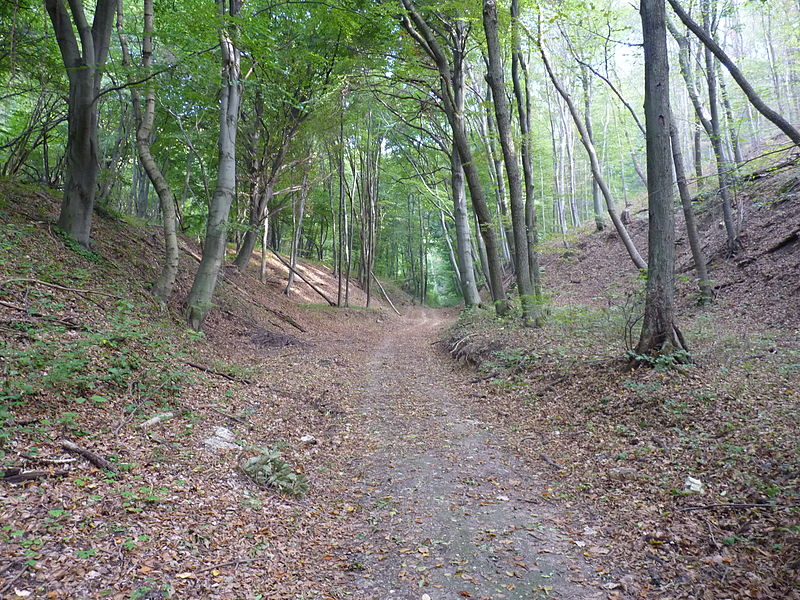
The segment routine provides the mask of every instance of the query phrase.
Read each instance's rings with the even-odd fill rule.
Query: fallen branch
[[[59,477],[69,474],[69,470],[53,471],[29,471],[25,472],[18,468],[8,468],[3,471],[3,474],[0,480],[9,483],[18,483],[50,477]]]
[[[380,290],[385,298],[388,302],[395,313],[400,317],[401,314],[396,308],[389,296],[382,285],[378,279],[371,270],[370,273],[377,284]]]
[[[800,240],[800,230],[796,230],[783,239],[779,242],[766,250],[766,253],[773,253]]]
[[[207,405],[205,407],[227,418],[240,423],[249,427],[249,423],[245,420],[241,418],[221,410],[213,406]]]
[[[80,289],[62,286],[37,279],[25,278],[15,278],[1,281],[0,282],[0,287],[13,283],[27,283],[39,285],[65,291],[76,293],[80,295],[93,294],[116,299],[124,299],[120,296],[91,289]]]
[[[749,503],[716,503],[718,504],[698,505],[693,505],[686,507],[679,508],[677,512],[684,512],[698,510],[708,510],[718,508],[747,509],[748,508],[771,509],[788,509],[800,507],[800,505],[782,505],[762,503],[757,503],[753,504]]]
[[[272,247],[268,249],[277,257],[280,262],[304,281],[314,291],[326,300],[330,306],[336,306],[336,303],[333,301],[323,292],[319,288],[313,284],[296,269],[284,260]]]
[[[197,364],[193,362],[188,361],[184,363],[191,367],[204,372],[221,377],[228,380],[239,383],[252,384],[253,381],[246,379],[242,378],[238,378],[202,365]]]
[[[257,557],[234,560],[217,564],[194,571],[195,574],[197,574],[221,568],[229,566],[238,566],[241,564],[259,562],[264,560],[268,560],[273,557],[267,556],[263,556],[261,557]]]
[[[544,454],[540,452],[539,457],[539,458],[546,463],[552,468],[556,470],[561,470],[562,467]]]
[[[72,453],[77,454],[82,457],[101,470],[106,470],[115,473],[117,472],[114,466],[109,461],[95,453],[76,444],[68,440],[61,440],[61,447],[65,450]]]

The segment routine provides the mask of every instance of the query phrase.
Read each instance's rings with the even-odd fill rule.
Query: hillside
[[[331,309],[299,279],[287,299],[283,292],[287,270],[272,257],[265,284],[227,269],[203,335],[186,330],[179,302],[190,286],[197,251],[190,240],[182,240],[181,272],[173,302],[163,311],[151,298],[145,286],[156,277],[160,246],[158,229],[98,215],[93,253],[73,245],[53,230],[58,200],[36,189],[5,182],[0,185],[0,246],[0,380],[4,410],[0,414],[0,458],[4,474],[0,487],[0,597],[75,598],[151,598],[190,597],[295,598],[321,586],[341,567],[345,523],[339,519],[338,472],[328,450],[344,435],[340,405],[349,393],[338,379],[348,368],[341,359],[325,358],[323,349],[346,341],[354,328],[367,332],[394,316],[375,298],[373,308]],[[255,452],[251,447],[280,448],[288,463],[311,474],[314,506],[260,488],[236,468],[240,459]],[[336,282],[326,267],[301,262],[302,273],[335,298]],[[110,462],[113,474],[62,448],[65,439]],[[234,573],[240,568],[265,578],[256,585],[243,583]],[[364,293],[354,285],[350,296],[353,306],[365,303]],[[313,445],[300,438],[315,435]]]
[[[698,307],[685,234],[677,236],[679,285],[678,321],[694,358],[690,366],[673,365],[667,356],[655,370],[629,371],[622,354],[637,341],[643,285],[614,231],[584,232],[567,248],[555,240],[543,251],[543,275],[554,306],[545,329],[530,332],[505,323],[501,330],[479,313],[462,319],[449,338],[450,353],[480,368],[478,402],[484,412],[518,433],[509,443],[527,455],[529,467],[544,478],[542,495],[571,507],[566,518],[577,537],[585,526],[615,539],[613,547],[603,549],[610,578],[624,583],[617,591],[633,598],[796,598],[798,589],[800,457],[797,441],[800,407],[800,169],[793,167],[748,180],[738,194],[743,249],[732,258],[724,254],[725,235],[719,224],[721,216],[698,202],[700,226],[716,296],[712,306]],[[630,230],[642,253],[646,250],[646,213],[636,215]],[[687,477],[699,479],[704,489],[700,495],[684,491]]]

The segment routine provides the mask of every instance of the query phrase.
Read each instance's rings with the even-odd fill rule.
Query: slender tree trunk
[[[528,238],[525,217],[525,207],[522,188],[522,182],[512,136],[510,108],[506,98],[503,70],[500,54],[499,36],[497,29],[497,9],[495,0],[484,0],[483,16],[484,28],[487,41],[489,65],[487,80],[493,92],[495,114],[506,171],[508,179],[514,240],[514,264],[525,323],[539,321],[536,312],[536,302],[531,281],[528,248]]]
[[[727,87],[718,61],[715,66],[717,70],[717,76],[720,87],[720,94],[725,112],[731,147],[734,158],[735,166],[738,167],[744,162],[740,147],[739,138],[734,118],[733,111],[727,91]]]
[[[262,283],[266,283],[267,260],[267,256],[269,241],[269,226],[270,220],[268,214],[264,220],[263,225],[260,266],[260,280]]]
[[[160,274],[153,287],[153,294],[164,303],[171,295],[177,275],[179,263],[179,251],[177,233],[177,218],[175,198],[164,175],[152,155],[150,145],[155,117],[155,87],[151,82],[146,89],[143,111],[138,89],[133,85],[130,89],[135,118],[137,123],[136,144],[139,159],[158,196],[163,224],[165,251],[165,258]],[[143,0],[144,24],[142,43],[142,65],[146,74],[150,73],[152,67],[154,19],[154,7],[153,0]],[[123,54],[123,62],[127,67],[130,63],[130,54],[122,25],[123,21],[122,4],[118,8],[118,17],[117,26]]]
[[[584,66],[581,73],[581,77],[584,93],[584,118],[587,135],[593,140],[593,135],[591,113],[591,81]],[[600,190],[596,181],[592,177],[592,204],[596,231],[603,231],[606,225]]]
[[[642,22],[645,59],[645,121],[646,125],[649,226],[648,269],[645,308],[642,330],[635,352],[639,355],[650,355],[673,351],[677,349],[685,350],[674,325],[674,227],[672,181],[672,160],[670,145],[669,68],[666,38],[664,0],[641,0],[640,7]]]
[[[696,181],[696,190],[702,189],[704,177],[702,159],[703,161],[702,146],[702,138],[701,125],[699,120],[696,115],[693,131],[693,158]]]
[[[209,208],[202,258],[187,300],[188,322],[193,329],[199,330],[212,305],[212,299],[220,270],[223,264],[226,247],[228,217],[236,186],[236,139],[242,88],[240,77],[240,52],[235,43],[234,37],[236,33],[235,25],[226,23],[228,17],[237,19],[241,0],[231,0],[227,11],[224,0],[218,0],[219,12],[222,21],[220,31],[220,42],[222,61],[222,81],[218,148],[219,154],[217,183]]]
[[[463,170],[457,149],[453,148],[450,153],[451,169],[451,186],[453,198],[453,211],[456,233],[456,250],[459,269],[458,271],[460,286],[466,307],[479,306],[481,302],[474,274],[474,268],[471,250],[471,234],[467,209]]]
[[[646,264],[639,253],[617,213],[611,192],[607,185],[600,166],[595,149],[571,98],[555,76],[545,52],[544,47],[540,44],[541,55],[547,72],[554,86],[566,103],[590,160],[593,176],[601,190],[606,201],[607,208],[613,224],[635,266],[640,269],[646,268]]]
[[[670,134],[672,154],[677,184],[686,225],[687,236],[697,274],[700,293],[700,303],[705,304],[711,301],[713,297],[712,285],[709,279],[706,265],[707,261],[702,250],[694,213],[691,196],[686,178],[679,137],[675,119],[671,117]]]
[[[305,210],[305,206],[309,188],[308,181],[308,172],[306,171],[303,176],[303,180],[297,209],[294,216],[295,224],[292,240],[290,256],[290,267],[284,294],[288,295],[294,280],[294,276],[299,246],[303,225],[303,219]]]

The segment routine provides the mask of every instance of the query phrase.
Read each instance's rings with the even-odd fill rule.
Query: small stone
[[[317,444],[317,441],[315,437],[311,435],[304,435],[300,438],[300,442],[304,444],[305,445],[312,445]]]
[[[684,491],[689,493],[704,494],[705,492],[705,487],[702,481],[688,475],[684,484]]]
[[[203,440],[203,445],[212,450],[219,450],[240,449],[239,445],[235,443],[236,438],[234,433],[228,428],[221,426],[216,426],[211,436]]]

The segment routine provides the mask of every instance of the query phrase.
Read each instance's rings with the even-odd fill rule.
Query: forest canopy
[[[172,293],[178,265],[178,235],[193,236],[203,243],[202,260],[186,305],[190,325],[199,329],[212,304],[219,269],[227,260],[243,271],[273,250],[293,265],[299,256],[329,265],[339,277],[336,305],[347,305],[350,279],[357,280],[370,296],[374,277],[394,281],[425,304],[493,303],[499,315],[518,310],[526,323],[537,325],[546,315],[546,294],[537,262],[541,242],[555,239],[568,248],[578,230],[615,228],[636,269],[650,269],[648,296],[660,290],[662,304],[672,284],[670,251],[674,208],[680,206],[692,241],[693,199],[715,190],[727,236],[724,252],[733,256],[740,247],[737,182],[798,141],[798,3],[713,0],[628,3],[567,0],[548,4],[523,0],[466,2],[340,0],[272,3],[243,0],[45,0],[15,0],[0,7],[0,74],[5,82],[0,100],[0,175],[59,189],[64,197],[58,226],[84,247],[92,244],[92,212],[102,209],[164,226],[164,265],[153,294],[165,301]],[[669,315],[660,315],[655,337],[639,347],[683,345]],[[625,228],[649,207],[649,251],[637,248]],[[703,302],[712,298],[700,244],[692,245],[696,280]]]

